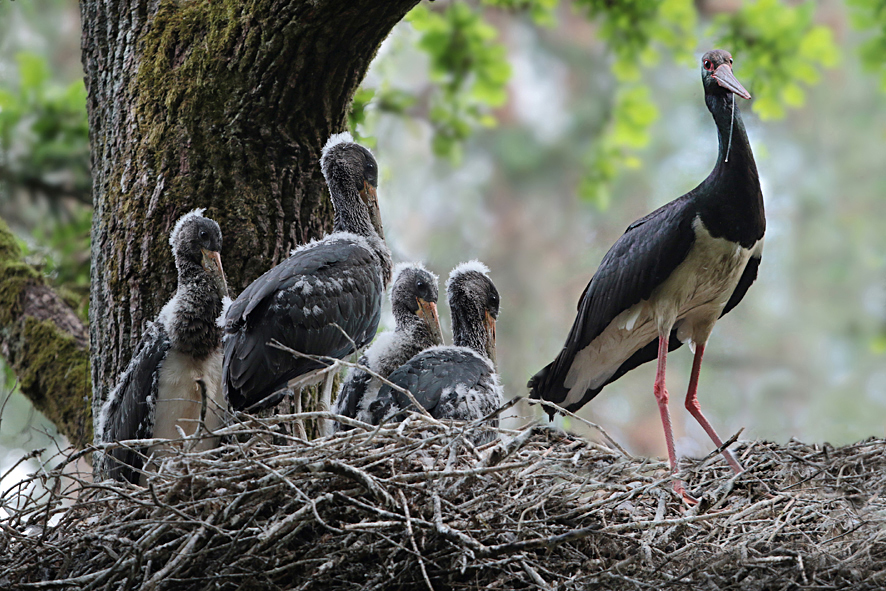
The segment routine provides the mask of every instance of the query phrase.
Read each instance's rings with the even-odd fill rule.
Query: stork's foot
[[[681,480],[673,480],[673,485],[674,491],[681,495],[681,496],[686,503],[690,505],[697,505],[699,502],[699,500],[689,494],[685,487],[685,483]]]

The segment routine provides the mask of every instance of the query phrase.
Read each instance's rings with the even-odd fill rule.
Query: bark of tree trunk
[[[331,228],[331,207],[318,163],[322,144],[330,134],[344,129],[348,106],[381,42],[418,0],[255,0],[247,3],[240,0],[81,0],[83,62],[87,87],[94,184],[90,318],[93,402],[95,414],[132,352],[144,328],[175,290],[176,275],[167,235],[178,216],[201,206],[222,226],[224,266],[233,295],[288,254],[291,248]]]

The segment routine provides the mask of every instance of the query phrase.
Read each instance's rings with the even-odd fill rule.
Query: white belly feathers
[[[179,439],[181,436],[176,427],[181,428],[187,436],[196,433],[201,419],[202,403],[201,383],[205,386],[207,399],[204,421],[207,429],[214,430],[222,427],[226,406],[222,390],[222,353],[220,347],[203,361],[198,361],[173,349],[169,351],[160,370],[158,397],[154,411],[154,438]],[[206,438],[196,445],[195,450],[211,449],[217,445],[216,438]]]
[[[631,355],[661,334],[668,334],[676,326],[678,338],[693,349],[696,343],[705,343],[725,306],[734,291],[751,256],[761,252],[763,244],[762,239],[749,250],[722,238],[713,238],[700,219],[696,217],[693,223],[696,239],[687,257],[666,280],[653,291],[650,297],[618,315],[597,338],[576,355],[564,383],[570,391],[563,405],[578,403],[587,389],[600,388]]]

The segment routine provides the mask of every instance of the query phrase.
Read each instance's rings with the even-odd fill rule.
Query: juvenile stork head
[[[176,223],[169,238],[179,276],[179,285],[192,283],[204,272],[210,279],[210,283],[216,295],[221,299],[229,294],[221,260],[222,237],[219,225],[213,220],[202,216],[205,210],[201,208],[184,215]]]
[[[450,274],[447,284],[447,294],[452,317],[453,340],[455,345],[470,348],[495,363],[496,320],[499,313],[500,299],[498,291],[488,276],[489,270],[483,263],[475,260],[457,266]]]
[[[419,263],[398,264],[393,273],[393,285],[391,294],[392,308],[395,319],[397,332],[415,330],[425,333],[434,345],[443,345],[443,340],[437,308],[438,294],[438,278]]]
[[[367,221],[379,237],[384,238],[377,195],[378,177],[378,165],[372,153],[366,148],[354,142],[350,134],[345,132],[330,137],[323,149],[321,159],[321,169],[330,191],[330,195],[335,211],[335,231],[347,231],[363,235],[367,233]]]

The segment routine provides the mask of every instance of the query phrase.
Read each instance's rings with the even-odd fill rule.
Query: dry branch
[[[841,448],[755,441],[735,444],[748,472],[734,477],[720,458],[684,461],[681,475],[702,504],[689,509],[672,493],[665,463],[629,457],[610,447],[537,426],[515,431],[499,429],[500,440],[476,449],[465,435],[488,425],[441,423],[413,413],[406,428],[396,424],[373,427],[354,421],[355,429],[310,442],[291,437],[275,446],[273,436],[285,422],[329,415],[325,412],[258,418],[244,416],[223,431],[225,443],[215,451],[194,453],[186,440],[145,488],[111,482],[92,483],[88,475],[60,476],[66,462],[0,495],[0,503],[9,516],[0,522],[0,588],[37,589],[479,589],[580,589],[717,588],[721,589],[880,588],[886,583],[886,440],[872,439]],[[46,487],[36,494],[28,487],[37,480]]]

